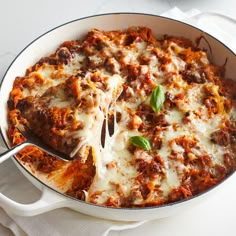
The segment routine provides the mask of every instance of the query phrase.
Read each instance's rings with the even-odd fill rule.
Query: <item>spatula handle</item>
[[[19,144],[4,152],[0,154],[0,164],[4,162],[6,160],[20,151],[25,147],[31,144],[27,142],[23,142]]]

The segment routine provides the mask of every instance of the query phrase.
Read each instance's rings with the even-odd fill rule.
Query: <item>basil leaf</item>
[[[154,112],[158,112],[163,104],[165,100],[165,92],[162,86],[158,85],[157,85],[152,92],[150,99],[150,104]]]
[[[151,146],[150,142],[147,138],[140,136],[134,136],[130,138],[131,143],[136,146],[148,151],[149,150],[151,150]]]

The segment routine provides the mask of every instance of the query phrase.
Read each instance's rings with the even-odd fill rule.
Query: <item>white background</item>
[[[184,11],[195,8],[201,11],[209,11],[218,12],[236,18],[236,0],[166,0],[99,0],[66,0],[62,1],[58,0],[0,0],[0,79],[1,79],[14,57],[29,43],[37,37],[50,29],[68,21],[90,15],[111,12],[139,12],[156,14],[160,14],[176,6]],[[142,236],[156,235],[161,236],[177,235],[185,236],[189,235],[193,236],[198,235],[205,236],[212,235],[216,236],[227,235],[227,236],[236,235],[236,177],[234,174],[233,178],[226,182],[219,191],[215,191],[214,195],[205,200],[202,204],[179,215],[165,219],[153,221],[145,224],[139,228],[117,232],[112,232],[108,235],[115,236]]]

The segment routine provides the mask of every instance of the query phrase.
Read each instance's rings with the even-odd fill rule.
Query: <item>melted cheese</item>
[[[186,152],[184,146],[178,143],[179,139],[193,140],[197,144],[190,148],[188,155],[193,158],[200,156],[209,156],[214,164],[224,165],[223,157],[228,148],[212,143],[210,135],[220,128],[227,115],[224,109],[225,98],[220,95],[218,86],[211,83],[204,84],[192,83],[188,84],[182,77],[180,72],[185,69],[189,58],[193,60],[194,51],[184,48],[171,41],[166,48],[140,40],[135,41],[128,46],[121,43],[125,39],[109,40],[99,31],[92,31],[99,34],[94,39],[105,41],[105,46],[98,50],[92,45],[89,51],[75,53],[70,62],[59,66],[55,73],[55,67],[45,64],[36,71],[43,80],[43,84],[37,84],[32,88],[23,88],[23,96],[47,96],[47,107],[70,108],[75,110],[75,120],[81,122],[82,126],[77,130],[64,130],[64,138],[69,143],[75,139],[77,143],[70,154],[72,158],[79,153],[84,163],[86,159],[85,151],[87,147],[92,148],[93,161],[96,168],[96,172],[91,185],[85,193],[86,201],[98,204],[103,204],[110,199],[117,199],[118,204],[126,197],[133,196],[133,204],[143,204],[153,202],[158,203],[162,200],[167,200],[173,189],[181,187],[183,176],[193,168],[190,164],[185,164]],[[149,118],[141,115],[137,111],[142,104],[150,106],[150,93],[157,84],[161,84],[165,90],[175,97],[175,106],[167,110],[163,105],[160,111],[168,125],[163,127],[159,124],[153,125],[151,129],[143,131],[138,126],[134,128],[128,127],[135,114],[141,125],[145,126]],[[133,154],[129,149],[131,136],[146,136],[151,139],[156,136],[161,139],[161,147],[148,152],[142,149],[138,149]],[[138,180],[143,173],[137,167],[137,162],[142,161],[148,165],[153,162],[156,154],[163,160],[162,173],[143,178],[142,181]],[[209,109],[203,104],[206,96],[205,89],[218,101],[217,108],[218,113],[209,115]],[[75,90],[73,96],[68,96],[68,92],[62,85],[68,78],[77,76],[80,71],[84,72],[75,83]],[[199,69],[201,64],[208,65],[208,60],[205,53],[195,52],[200,60],[192,63]],[[114,121],[114,134],[109,134],[109,115],[113,115]],[[126,89],[127,98],[123,101],[118,99],[124,88]],[[29,84],[31,80],[37,80],[33,71],[26,79]],[[142,187],[147,187],[151,192],[144,198],[142,191]],[[188,53],[191,55],[185,60],[179,56],[180,53]],[[86,72],[84,67],[88,58],[93,67],[86,67]],[[236,118],[236,110],[232,109],[229,116]],[[105,124],[105,138],[102,143],[103,125]],[[48,93],[48,89],[55,87],[55,92]],[[112,69],[108,70],[109,66],[106,59],[108,59]],[[159,129],[158,134],[155,133],[155,128]],[[184,122],[187,113],[188,121]],[[117,123],[118,113],[120,117]],[[164,59],[168,59],[166,63]]]

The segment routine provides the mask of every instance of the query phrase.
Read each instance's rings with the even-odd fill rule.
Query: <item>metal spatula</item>
[[[48,153],[53,156],[65,161],[72,161],[73,159],[68,155],[64,153],[58,151],[46,144],[40,139],[36,136],[35,136],[31,130],[25,126],[21,125],[18,125],[17,128],[22,134],[26,139],[27,140],[23,142],[0,154],[0,163],[4,162],[6,160],[12,156],[20,151],[27,146],[32,145],[37,147]]]

